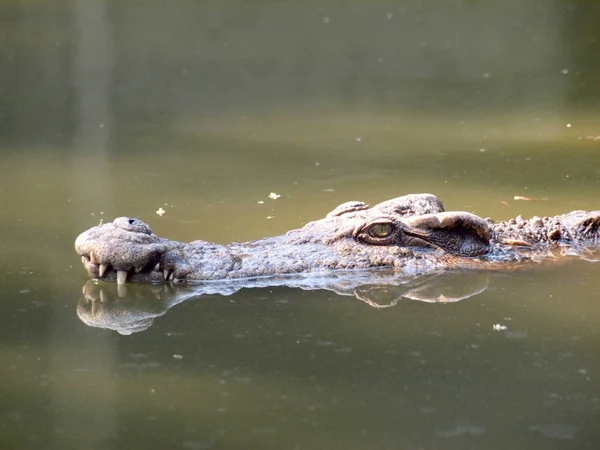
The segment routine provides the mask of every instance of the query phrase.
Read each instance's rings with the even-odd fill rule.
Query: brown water
[[[170,307],[158,302],[149,308],[156,317],[147,330],[127,335],[84,325],[77,312],[86,278],[72,245],[76,235],[86,228],[119,215],[137,216],[151,223],[156,234],[180,240],[240,241],[278,234],[321,216],[348,199],[376,202],[415,191],[440,195],[448,209],[465,210],[495,218],[556,214],[576,209],[599,209],[600,173],[600,8],[592,1],[438,2],[240,2],[155,2],[83,0],[70,2],[2,2],[0,12],[0,100],[0,448],[15,448],[474,449],[594,449],[600,447],[600,326],[599,265],[578,260],[543,270],[491,275],[483,292],[447,305],[403,298],[384,310],[327,290],[308,291],[283,287],[244,289],[230,296],[203,295]],[[158,299],[147,287],[129,289],[142,309]],[[106,285],[104,293],[117,303],[115,285]],[[516,202],[514,195],[545,200]]]

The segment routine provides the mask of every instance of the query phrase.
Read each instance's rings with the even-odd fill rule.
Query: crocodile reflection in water
[[[390,268],[402,275],[420,275],[440,270],[457,269],[485,270],[513,268],[532,261],[539,262],[560,254],[583,254],[600,246],[600,211],[577,211],[552,217],[525,219],[518,217],[507,222],[496,223],[467,212],[446,211],[438,198],[429,194],[414,194],[386,201],[371,208],[361,202],[347,202],[337,207],[325,217],[283,235],[250,242],[219,245],[204,241],[185,243],[157,237],[147,224],[138,219],[120,217],[112,222],[94,227],[81,234],[75,242],[76,251],[80,254],[85,268],[92,277],[123,284],[127,282],[178,282],[207,283],[217,280],[235,280],[263,277],[269,278],[287,274],[300,274],[309,278],[319,274],[358,269]]]
[[[354,296],[372,307],[385,308],[394,306],[403,298],[432,303],[445,303],[456,302],[480,294],[488,288],[490,272],[453,272],[439,271],[420,276],[399,276],[391,270],[377,270],[352,273],[344,272],[310,279],[305,277],[279,277],[269,280],[258,278],[235,284],[229,282],[179,285],[165,284],[116,286],[89,280],[83,287],[83,296],[79,302],[77,309],[78,316],[88,326],[114,330],[125,336],[148,329],[153,324],[154,319],[165,314],[173,307],[183,302],[216,293],[223,295],[233,294],[240,289],[249,287],[282,286],[313,290],[322,289],[332,291],[341,296]]]

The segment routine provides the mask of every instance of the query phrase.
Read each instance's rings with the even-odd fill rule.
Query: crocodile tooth
[[[142,271],[142,267],[135,267],[135,272],[138,273]]]
[[[125,271],[120,270],[118,271],[117,272],[117,283],[118,285],[122,285],[125,284],[127,276],[127,272]]]
[[[101,288],[99,294],[100,302],[102,303],[106,302],[107,298],[106,300],[104,292]]]
[[[107,264],[100,264],[99,267],[99,276],[102,278],[108,266]]]
[[[156,271],[160,271],[160,263],[157,263],[154,268],[153,270]]]
[[[86,258],[83,256],[81,258],[83,264],[86,264],[87,262]]]
[[[90,253],[90,262],[94,264],[98,264],[99,261],[98,260],[96,256],[94,251],[92,250]]]
[[[173,272],[167,269],[164,269],[163,271],[163,275],[164,279],[168,281],[171,278],[173,274]]]

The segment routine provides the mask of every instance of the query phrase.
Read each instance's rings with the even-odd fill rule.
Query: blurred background
[[[576,209],[600,209],[600,3],[591,0],[423,1],[205,1],[7,0],[0,3],[0,441],[3,448],[136,448],[533,448],[598,448],[591,419],[598,417],[599,283],[595,264],[581,263],[526,275],[497,277],[482,295],[451,305],[402,304],[381,312],[326,291],[304,292],[286,288],[247,290],[230,297],[211,296],[176,307],[146,332],[127,337],[84,326],[74,313],[86,276],[72,247],[77,234],[100,221],[127,214],[148,221],[157,234],[179,240],[243,241],[278,234],[323,216],[341,202],[358,199],[372,204],[408,193],[429,192],[440,196],[448,209],[466,210],[498,220],[516,216],[553,215]],[[517,340],[492,331],[493,323],[510,321],[522,332]],[[302,338],[314,346],[295,353]],[[235,391],[223,388],[235,372]]]

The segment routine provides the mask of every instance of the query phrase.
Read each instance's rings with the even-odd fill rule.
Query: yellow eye
[[[393,231],[392,225],[388,223],[379,223],[371,226],[368,231],[369,235],[376,238],[385,238],[391,235]]]

